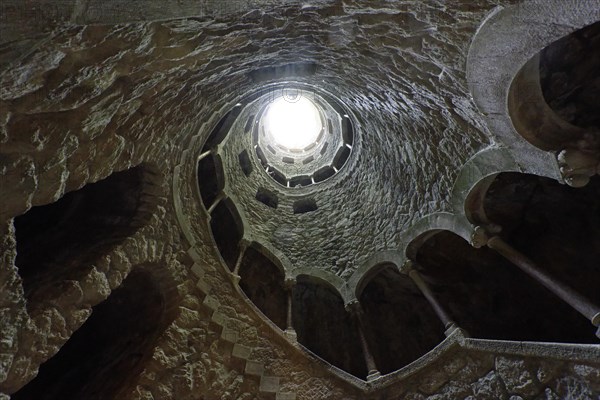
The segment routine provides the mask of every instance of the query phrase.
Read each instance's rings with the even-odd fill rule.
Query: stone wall
[[[137,266],[152,264],[166,272],[176,288],[177,318],[160,334],[139,378],[134,376],[118,389],[130,399],[295,399],[455,398],[455,394],[480,398],[552,398],[598,398],[598,375],[598,347],[588,346],[573,354],[556,345],[541,359],[522,353],[507,357],[505,347],[485,351],[469,349],[465,342],[448,342],[425,360],[372,384],[351,377],[290,342],[246,300],[232,281],[212,239],[206,214],[197,195],[195,162],[189,162],[190,154],[200,150],[213,125],[240,97],[262,85],[248,73],[295,59],[309,59],[319,64],[315,76],[327,90],[339,92],[360,121],[364,152],[356,159],[356,168],[332,190],[331,203],[321,208],[325,193],[316,193],[320,211],[296,217],[315,225],[314,232],[297,231],[296,242],[277,241],[298,265],[314,260],[300,249],[315,236],[323,240],[313,263],[343,277],[376,250],[394,246],[397,235],[424,214],[449,209],[448,195],[461,164],[492,141],[470,97],[464,75],[465,53],[478,25],[497,1],[457,2],[452,8],[435,1],[368,2],[275,6],[268,14],[257,9],[212,17],[208,15],[156,22],[80,19],[82,2],[63,2],[66,11],[38,36],[21,32],[18,42],[6,46],[17,55],[0,73],[0,375],[0,398],[4,400],[34,378],[41,364],[56,353]],[[14,219],[34,206],[47,205],[84,186],[143,163],[158,172],[148,181],[153,197],[150,219],[116,246],[82,261],[86,272],[75,279],[63,279],[64,288],[35,315],[28,310],[21,277],[15,262],[17,248]],[[278,216],[256,215],[257,226],[264,222],[266,237],[274,232]],[[331,235],[322,213],[329,213],[340,225],[340,235]],[[17,13],[14,26],[28,24],[27,13]],[[153,16],[173,17],[161,10]],[[104,21],[107,25],[84,24]]]

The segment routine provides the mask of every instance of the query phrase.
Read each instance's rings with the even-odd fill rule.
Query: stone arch
[[[498,7],[483,21],[471,43],[467,60],[467,79],[476,105],[485,115],[489,128],[501,143],[509,148],[515,159],[525,172],[561,179],[554,153],[548,153],[533,146],[518,133],[510,116],[508,101],[511,84],[523,66],[542,49],[558,39],[600,19],[599,8],[577,7],[575,3],[556,0],[535,0],[506,7]]]
[[[421,219],[415,224],[405,233],[405,237],[410,238],[404,249],[406,257],[413,259],[416,254],[423,243],[438,232],[446,230],[454,233],[467,241],[469,241],[472,234],[473,228],[469,222],[464,216],[441,212],[429,215]]]
[[[582,188],[573,188],[559,183],[551,179],[527,174],[501,173],[491,185],[484,202],[486,214],[493,224],[500,225],[496,235],[529,258],[542,271],[553,280],[569,287],[600,311],[600,294],[597,289],[597,283],[600,278],[600,191],[600,177],[593,177],[588,185]],[[541,287],[541,282],[534,282]]]
[[[528,276],[524,274],[508,261],[487,247],[476,249],[461,237],[447,230],[441,230],[425,240],[414,256],[418,271],[438,301],[455,322],[472,336],[481,339],[593,343],[595,339],[589,328],[589,323],[572,309]],[[556,315],[560,315],[561,322],[556,324]]]
[[[121,286],[114,290],[106,300],[94,307],[91,315],[83,325],[74,333],[57,354],[42,365],[36,378],[11,396],[15,399],[79,399],[83,398],[90,399],[119,398],[128,394],[135,388],[138,377],[151,360],[156,345],[160,337],[178,315],[179,296],[176,285],[169,273],[161,265],[146,264],[134,267]],[[138,318],[130,318],[135,314]]]
[[[297,276],[297,281],[293,290],[293,325],[297,334],[298,342],[323,360],[353,375],[364,379],[367,374],[357,329],[349,313],[346,312],[343,298],[333,285],[316,277],[302,274]]]
[[[319,270],[315,268],[303,267],[296,267],[291,274],[295,280],[302,279],[308,279],[322,285],[329,287],[341,296],[344,301],[344,304],[348,304],[353,300],[355,300],[346,282],[340,277],[330,272],[323,270]]]
[[[388,374],[400,369],[418,359],[440,344],[444,339],[444,326],[419,289],[408,275],[401,273],[394,264],[379,264],[368,281],[364,285],[364,289],[358,296],[364,314],[365,328],[365,337],[378,369],[383,374]]]
[[[222,160],[220,155],[213,152],[203,157],[198,161],[196,173],[200,196],[206,210],[208,210],[223,190],[225,186],[224,170]]]
[[[238,103],[233,105],[229,110],[215,125],[208,136],[203,146],[203,152],[216,149],[226,138],[232,126],[239,115],[242,109],[242,103]]]
[[[215,207],[210,217],[210,223],[213,240],[223,260],[228,267],[230,271],[233,271],[241,249],[240,246],[244,233],[244,228],[242,219],[233,201],[229,198],[223,198]]]
[[[395,250],[379,251],[357,269],[357,270],[351,277],[348,282],[348,285],[355,299],[359,299],[363,289],[368,283],[371,278],[381,271],[381,269],[391,264],[398,268],[404,262],[404,258],[401,252]]]
[[[289,277],[289,274],[292,269],[291,262],[283,253],[274,247],[269,244],[259,240],[252,238],[254,239],[245,238],[244,240],[250,242],[250,246],[254,248],[261,253],[267,258],[287,277]]]
[[[491,179],[500,172],[509,171],[521,171],[511,154],[506,148],[494,147],[490,147],[479,152],[465,163],[461,169],[453,185],[451,201],[453,209],[457,214],[465,214],[470,221],[473,221],[473,215],[477,215],[482,214],[481,209],[481,205],[482,197],[485,193]]]
[[[287,326],[287,294],[285,286],[285,271],[279,261],[263,247],[255,242],[248,246],[244,251],[239,270],[240,281],[239,286],[253,304],[269,319],[282,330],[285,330]]]
[[[534,146],[547,151],[560,152],[558,159],[565,182],[576,187],[581,187],[588,183],[590,177],[600,172],[600,119],[594,116],[600,114],[600,109],[597,105],[594,81],[600,79],[600,61],[589,54],[596,54],[600,49],[596,38],[600,36],[600,22],[595,22],[558,39],[542,49],[525,64],[517,74],[511,85],[508,98],[508,108],[515,130]],[[579,79],[588,79],[584,83]]]
[[[549,106],[543,96],[539,73],[540,55],[539,53],[534,56],[521,68],[511,83],[508,95],[508,108],[512,123],[517,133],[534,146],[546,151],[562,149],[567,143],[575,140],[583,135],[583,130],[572,125],[558,116]]]

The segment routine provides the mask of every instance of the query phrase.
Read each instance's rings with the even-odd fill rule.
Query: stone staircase
[[[221,305],[217,297],[211,295],[212,288],[205,278],[205,271],[199,263],[195,262],[191,268],[193,275],[198,278],[196,286],[205,296],[203,301],[203,305],[210,310],[211,317],[211,321],[220,326],[222,330],[220,335],[221,339],[233,345],[231,352],[232,356],[241,360],[244,362],[244,375],[260,378],[259,392],[263,394],[273,396],[277,400],[296,400],[296,393],[281,390],[281,385],[282,377],[270,375],[266,370],[265,366],[262,362],[256,361],[256,355],[257,349],[242,342],[239,331],[232,328],[228,327],[229,317],[220,311]],[[192,258],[194,259],[197,254],[192,254]]]

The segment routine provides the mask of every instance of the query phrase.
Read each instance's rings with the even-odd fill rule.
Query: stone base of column
[[[447,337],[449,336],[459,328],[455,323],[451,323],[445,326],[445,336]]]
[[[230,276],[232,280],[235,284],[239,284],[241,277],[238,275],[232,272],[231,271]]]
[[[293,343],[297,343],[297,335],[295,330],[289,328],[284,331],[285,336]]]
[[[596,332],[596,336],[600,339],[600,328],[599,326]]]
[[[367,382],[373,381],[381,377],[381,373],[377,370],[373,370],[375,371],[369,371],[368,375],[367,376]]]
[[[597,312],[591,319],[591,323],[595,326],[599,327],[600,329],[600,312]]]

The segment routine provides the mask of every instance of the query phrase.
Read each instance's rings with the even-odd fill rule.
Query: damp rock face
[[[498,6],[511,7],[513,0],[487,0],[474,2],[402,1],[188,1],[168,5],[151,0],[140,2],[30,1],[6,0],[0,7],[0,400],[27,398],[206,399],[510,399],[597,398],[600,394],[597,346],[531,347],[471,339],[457,333],[447,339],[427,302],[414,287],[397,286],[398,274],[382,275],[366,291],[367,339],[385,375],[381,380],[365,383],[367,373],[356,321],[350,320],[339,288],[347,288],[350,277],[378,252],[401,248],[400,234],[414,228],[421,218],[435,212],[453,212],[450,195],[464,164],[481,150],[497,144],[471,97],[465,72],[468,49],[480,23]],[[319,87],[339,98],[353,116],[355,149],[341,173],[296,197],[276,185],[250,157],[239,164],[242,151],[253,154],[243,135],[231,135],[225,144],[235,151],[214,154],[216,164],[199,167],[197,157],[217,122],[242,99],[268,85],[292,80]],[[282,332],[288,322],[286,283],[300,269],[314,271],[318,279],[299,280],[293,295],[297,342]],[[245,259],[239,286],[233,274],[242,238],[269,247],[271,259]],[[587,91],[575,100],[558,92],[556,107],[569,111],[572,104],[589,106]],[[212,216],[206,212],[225,186],[229,191]],[[489,297],[483,290],[470,299],[467,289],[457,294],[473,301]],[[403,330],[406,326],[421,329],[419,339]],[[260,188],[268,194],[266,203],[256,200]],[[585,290],[595,294],[591,273]],[[453,308],[464,304],[448,295]],[[406,351],[399,359],[392,353]]]

